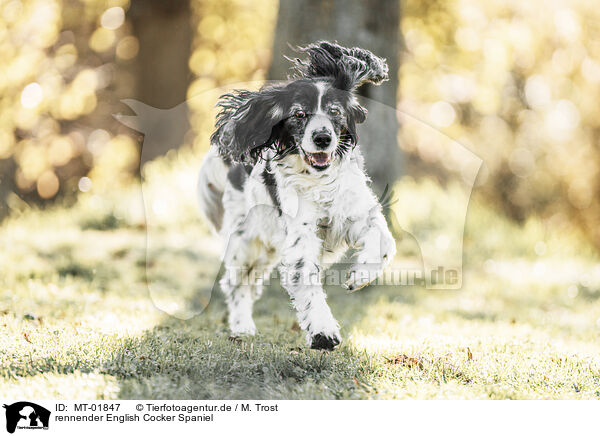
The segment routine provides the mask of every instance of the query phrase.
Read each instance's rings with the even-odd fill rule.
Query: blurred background
[[[139,180],[143,135],[115,121],[113,113],[131,113],[121,100],[130,97],[164,110],[189,100],[189,114],[178,128],[172,130],[168,147],[144,150],[144,163],[183,155],[200,160],[213,127],[215,96],[192,98],[206,91],[240,82],[285,79],[287,64],[282,55],[293,55],[286,43],[300,44],[328,37],[346,45],[361,45],[388,59],[392,79],[383,88],[361,89],[361,95],[401,110],[461,143],[483,159],[474,190],[490,207],[521,224],[534,214],[555,232],[580,232],[598,247],[600,243],[599,163],[600,159],[600,24],[600,11],[592,1],[545,2],[452,0],[346,2],[304,0],[295,2],[224,0],[0,0],[0,213],[3,217],[31,208],[52,204],[73,205],[83,193],[109,194]],[[378,188],[393,175],[430,178],[443,185],[451,175],[437,140],[420,129],[399,126],[397,118],[370,113],[376,132],[364,130],[361,143],[365,149],[382,142],[380,156],[367,152],[369,169]],[[160,157],[173,148],[168,158]]]

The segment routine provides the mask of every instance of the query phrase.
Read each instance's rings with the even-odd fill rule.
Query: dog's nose
[[[313,135],[313,141],[315,145],[319,148],[327,148],[330,144],[332,139],[330,134],[327,132],[315,132]]]

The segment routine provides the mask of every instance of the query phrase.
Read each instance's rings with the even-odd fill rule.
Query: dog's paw
[[[254,323],[251,319],[249,320],[242,320],[236,319],[234,320],[230,320],[230,324],[231,336],[237,337],[242,336],[254,336],[256,333],[256,327]]]
[[[359,252],[356,262],[348,271],[346,275],[347,279],[343,286],[346,289],[351,293],[359,290],[370,284],[383,274],[384,269],[389,265],[396,253],[395,241],[388,230],[382,235],[379,246],[377,250],[366,250]]]
[[[311,337],[310,348],[318,350],[325,350],[330,351],[340,344],[341,340],[338,335],[329,336],[322,333],[319,333]]]
[[[377,279],[382,274],[383,270],[381,264],[354,264],[347,273],[347,280],[342,286],[351,293],[357,291],[365,287]]]

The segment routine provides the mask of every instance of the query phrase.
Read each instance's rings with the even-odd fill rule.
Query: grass
[[[480,199],[473,198],[465,232],[464,287],[454,291],[432,291],[421,288],[373,286],[351,296],[335,286],[328,290],[330,306],[341,325],[344,342],[339,349],[331,353],[307,350],[286,294],[274,283],[256,305],[255,319],[260,332],[256,337],[229,341],[223,300],[218,292],[210,293],[214,268],[218,268],[218,248],[193,213],[175,212],[177,225],[168,226],[169,217],[154,217],[146,196],[148,223],[143,219],[144,208],[134,187],[117,197],[86,196],[73,208],[22,212],[5,221],[0,230],[0,390],[7,399],[39,399],[43,398],[100,399],[337,399],[466,398],[471,399],[600,398],[600,270],[596,253],[574,233],[554,232],[535,219],[519,227],[489,210]],[[402,198],[438,195],[435,185],[405,180],[397,188]],[[402,263],[416,252],[409,239],[399,244]],[[168,315],[156,306],[181,316],[198,315],[186,320]]]

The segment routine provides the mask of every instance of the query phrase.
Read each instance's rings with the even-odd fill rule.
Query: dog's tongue
[[[326,165],[329,161],[329,154],[324,152],[316,152],[318,153],[313,153],[312,152],[311,157],[314,163],[321,166]]]

